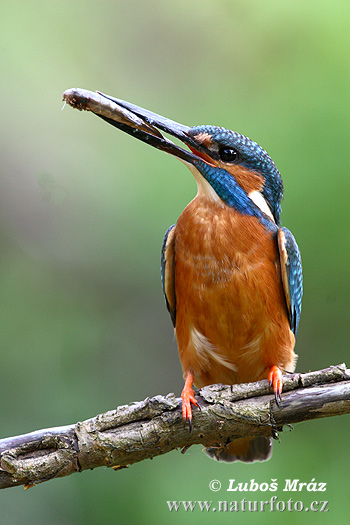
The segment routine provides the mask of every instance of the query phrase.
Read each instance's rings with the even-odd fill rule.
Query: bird
[[[191,425],[198,404],[193,388],[219,383],[230,385],[267,379],[274,392],[276,403],[280,405],[283,382],[283,373],[294,372],[297,358],[294,350],[300,317],[303,291],[302,263],[299,248],[291,232],[281,225],[281,203],[283,196],[283,182],[279,171],[268,153],[254,141],[239,133],[222,127],[208,125],[186,126],[130,103],[104,94],[72,89],[65,92],[63,99],[74,107],[92,111],[107,122],[141,140],[180,159],[190,170],[197,184],[197,194],[185,208],[174,225],[166,231],[161,249],[161,276],[165,300],[174,328],[184,380],[182,395],[182,413],[184,421]],[[219,447],[206,448],[209,456],[216,460],[230,462],[237,461],[250,462],[268,460],[272,453],[272,438],[262,436],[241,438]],[[178,139],[185,147],[179,146],[164,136],[164,132]]]

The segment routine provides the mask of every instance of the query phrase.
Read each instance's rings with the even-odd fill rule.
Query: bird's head
[[[211,126],[196,126],[187,130],[192,142],[187,142],[192,152],[202,157],[205,163],[196,163],[195,166],[202,176],[210,185],[218,196],[228,205],[238,208],[246,206],[249,211],[249,203],[244,194],[266,215],[272,219],[278,226],[280,222],[281,202],[283,195],[283,183],[279,172],[274,163],[266,151],[255,142],[236,132],[221,127]],[[197,178],[198,186],[202,183]]]
[[[187,164],[196,179],[199,193],[224,205],[230,206],[243,213],[258,216],[263,222],[280,224],[281,202],[283,195],[283,184],[279,171],[266,151],[255,142],[236,132],[214,126],[199,126],[191,127],[185,126],[127,102],[102,94],[79,89],[71,89],[64,92],[63,99],[73,107],[91,111],[114,126],[151,145],[175,156]],[[159,130],[167,133],[178,139],[188,147],[190,151],[179,146],[163,136]]]

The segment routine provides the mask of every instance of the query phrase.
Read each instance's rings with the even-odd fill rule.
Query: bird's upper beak
[[[74,108],[81,110],[86,110],[92,112],[107,122],[133,136],[159,149],[175,156],[188,163],[193,164],[197,161],[202,161],[212,164],[212,161],[205,148],[189,135],[190,127],[183,125],[139,107],[135,105],[112,97],[99,92],[93,92],[82,89],[73,88],[64,92],[63,96],[63,100]],[[178,139],[189,147],[191,151],[186,150],[175,144],[170,140],[164,137],[159,130],[167,133]]]

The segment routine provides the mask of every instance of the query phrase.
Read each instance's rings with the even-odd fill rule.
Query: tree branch
[[[277,407],[266,380],[232,386],[214,385],[200,389],[195,393],[201,410],[194,408],[193,428],[190,433],[188,425],[183,423],[181,412],[181,399],[172,394],[158,396],[120,407],[77,424],[41,430],[27,434],[0,440],[0,489],[23,484],[28,488],[38,483],[84,470],[104,466],[111,467],[116,470],[137,462],[163,454],[177,448],[185,450],[192,445],[221,446],[236,438],[262,435],[276,437],[285,425],[308,420],[350,413],[350,370],[343,364],[319,371],[285,376],[281,406]]]

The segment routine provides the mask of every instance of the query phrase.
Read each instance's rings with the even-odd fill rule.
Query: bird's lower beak
[[[201,149],[188,134],[190,128],[132,104],[103,94],[99,92],[93,92],[82,89],[73,88],[64,92],[63,97],[64,102],[77,109],[90,111],[109,123],[127,133],[159,149],[175,156],[184,161],[192,164],[199,160],[203,161],[203,154],[196,150]],[[163,136],[159,129],[175,137],[190,147],[192,151],[185,150]]]

